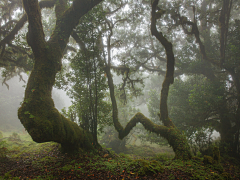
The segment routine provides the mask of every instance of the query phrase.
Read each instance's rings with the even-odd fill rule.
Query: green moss
[[[119,138],[122,139],[127,135],[128,135],[131,129],[139,122],[141,122],[145,129],[151,132],[153,132],[159,135],[167,140],[169,144],[173,149],[175,153],[175,158],[178,159],[188,160],[192,157],[188,143],[185,135],[180,132],[177,128],[172,126],[168,127],[155,124],[141,113],[137,113],[129,122],[124,129],[119,132]]]
[[[137,171],[139,175],[145,175],[153,173],[155,174],[161,172],[163,172],[164,168],[160,165],[160,163],[154,160],[151,161],[141,159],[135,160],[129,165],[132,169],[133,167],[135,172],[137,168],[139,170]]]
[[[34,87],[35,91],[30,93],[36,93],[36,97],[29,98],[26,103],[24,102],[18,112],[19,117],[22,123],[29,133],[34,141],[39,143],[53,141],[62,144],[63,149],[71,150],[71,148],[76,150],[80,147],[91,148],[91,142],[87,142],[90,140],[84,134],[84,132],[77,124],[72,122],[60,114],[56,108],[54,108],[54,104],[50,96],[39,98],[37,95],[41,96],[41,93],[37,93],[38,89]],[[30,113],[24,113],[28,111]],[[30,117],[31,114],[33,118]]]
[[[37,57],[35,57],[35,62],[34,67],[29,78],[27,86],[25,93],[25,97],[24,101],[18,111],[18,116],[20,120],[34,141],[39,143],[53,141],[61,144],[63,149],[69,151],[73,149],[77,150],[80,147],[88,148],[92,148],[90,140],[84,133],[84,132],[77,124],[72,122],[60,114],[56,108],[54,107],[54,103],[51,97],[51,93],[55,80],[55,76],[57,71],[61,69],[61,50],[56,43],[52,44],[45,44],[44,51]]]
[[[72,165],[66,165],[61,168],[63,171],[68,171],[74,168]]]

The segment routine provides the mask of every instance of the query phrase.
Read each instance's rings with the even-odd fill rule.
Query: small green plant
[[[72,169],[74,167],[71,165],[66,165],[61,168],[63,171],[68,171]]]
[[[76,160],[73,160],[69,163],[71,164],[75,163]]]
[[[140,175],[145,175],[150,173],[154,173],[155,174],[159,172],[161,172],[165,169],[160,165],[160,163],[154,160],[151,161],[140,159],[136,160],[135,160],[131,163],[130,163],[129,167],[132,169],[138,169],[137,173]]]
[[[199,150],[196,154],[197,157],[202,157],[202,154]]]
[[[176,177],[172,174],[168,176],[168,179],[170,180],[174,180],[175,178]]]
[[[6,157],[6,156],[8,152],[8,150],[6,146],[7,146],[7,145],[6,141],[1,141],[0,144],[0,158],[2,158]]]
[[[14,131],[10,137],[9,136],[10,140],[21,140],[19,134],[15,132]]]
[[[105,161],[104,164],[106,169],[110,171],[114,172],[114,171],[118,166],[118,164],[113,160],[107,160],[109,161]]]
[[[154,160],[162,162],[165,162],[172,159],[174,156],[170,154],[166,153],[161,153],[159,154],[158,154],[154,157],[153,158]]]
[[[193,161],[198,162],[202,161],[202,158],[201,158],[197,156],[193,156],[192,159]]]
[[[11,179],[12,175],[11,174],[10,175],[11,171],[8,172],[4,174],[4,179]]]

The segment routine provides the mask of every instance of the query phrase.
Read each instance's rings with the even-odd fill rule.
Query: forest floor
[[[13,133],[7,137],[1,138],[0,141],[0,179],[30,179],[55,179],[59,180],[78,179],[101,179],[106,180],[110,179],[115,180],[145,179],[149,180],[154,179],[159,179],[163,180],[168,179],[234,179],[240,179],[240,166],[239,160],[232,158],[221,158],[221,163],[204,164],[202,157],[196,157],[189,161],[173,160],[173,155],[170,153],[159,153],[149,157],[146,153],[142,158],[141,153],[129,155],[123,154],[124,153],[117,154],[106,149],[102,149],[101,151],[89,152],[80,152],[74,155],[64,154],[59,151],[59,145],[56,143],[36,143],[32,141],[29,135],[20,135]],[[136,147],[132,147],[132,151],[139,150],[143,153],[148,150],[151,151],[155,148],[147,147]]]

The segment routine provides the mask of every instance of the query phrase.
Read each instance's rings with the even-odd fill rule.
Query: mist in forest
[[[0,130],[5,131],[20,131],[24,128],[17,116],[18,108],[19,108],[22,101],[23,101],[26,83],[28,79],[28,78],[27,74],[22,74],[23,81],[22,79],[21,81],[19,76],[15,76],[9,80],[8,80],[4,83],[3,84],[4,80],[1,76],[0,81],[1,82],[0,89]],[[55,107],[60,111],[62,110],[61,109],[65,107],[67,108],[71,105],[71,101],[69,97],[67,96],[65,91],[57,89],[58,88],[53,88],[52,95],[53,101],[54,99]]]

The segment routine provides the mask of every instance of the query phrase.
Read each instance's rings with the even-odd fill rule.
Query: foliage
[[[14,141],[21,141],[19,134],[15,132],[13,132],[11,136],[8,138]]]
[[[224,91],[223,84],[219,85],[212,83],[202,76],[194,75],[196,76],[191,76],[183,80],[180,79],[176,80],[170,90],[169,106],[170,112],[170,116],[176,125],[178,127],[182,130],[184,130],[189,140],[190,145],[194,154],[195,154],[199,151],[203,153],[210,148],[213,140],[211,136],[214,130],[219,131],[218,116],[218,111],[215,109],[224,102]]]
[[[7,147],[7,145],[6,141],[2,141],[1,139],[0,144],[0,158],[5,158],[7,154],[9,151]]]
[[[146,175],[150,173],[152,173],[156,174],[160,172],[161,174],[164,170],[163,168],[160,164],[160,163],[154,160],[151,161],[140,159],[136,160],[134,160],[129,166],[132,168],[136,169],[140,169],[136,172],[140,175]]]
[[[117,154],[126,150],[126,146],[131,140],[131,135],[137,133],[137,130],[136,130],[130,134],[130,135],[125,138],[121,140],[119,139],[118,134],[114,128],[113,126],[105,126],[102,134],[100,137],[100,141],[99,142],[108,148],[110,148],[116,152]],[[132,103],[132,102],[131,98],[128,99],[128,103],[126,105],[123,100],[119,98],[117,98],[117,99],[119,114],[118,116],[120,120],[123,124],[127,124],[127,120],[129,120],[135,113],[139,111],[140,110],[136,109]]]
[[[111,107],[110,103],[105,100],[107,95],[106,90],[107,89],[106,78],[104,75],[103,66],[102,53],[99,49],[99,35],[101,38],[101,33],[98,29],[100,25],[103,21],[105,17],[101,6],[97,6],[94,11],[89,12],[86,16],[81,19],[81,23],[76,27],[76,31],[81,32],[86,32],[85,34],[81,33],[76,33],[75,38],[77,35],[79,40],[75,39],[80,45],[81,49],[75,56],[74,58],[69,58],[70,63],[69,66],[69,72],[66,73],[66,80],[69,84],[66,86],[71,86],[67,92],[72,100],[72,104],[69,108],[67,113],[66,110],[62,110],[63,114],[67,116],[71,121],[75,122],[84,129],[92,133],[94,137],[97,137],[97,131],[102,132],[104,127],[112,124],[112,120],[110,115],[111,111]],[[62,87],[67,85],[60,79],[57,85]]]
[[[91,152],[85,151],[81,151],[81,153],[73,155],[65,154],[60,152],[56,143],[47,143],[39,144],[32,141],[29,135],[19,135],[22,140],[20,144],[16,144],[19,148],[12,149],[11,145],[12,141],[7,142],[6,147],[12,150],[7,152],[8,160],[0,163],[0,177],[7,179],[58,179],[59,177],[67,179],[80,179],[85,178],[90,179],[103,178],[115,179],[119,178],[130,179],[169,179],[173,178],[192,179],[239,179],[239,166],[238,166],[225,158],[223,164],[219,163],[220,164],[205,165],[202,158],[198,159],[195,158],[188,161],[175,160],[168,158],[166,154],[158,155],[158,158],[154,157],[147,157],[133,160],[124,154],[118,155],[110,151],[108,157],[103,157],[106,153],[106,149]]]
[[[163,81],[161,76],[152,74],[153,75],[149,75],[148,79],[149,80],[145,82],[146,84],[145,88],[144,89],[145,94],[144,95],[146,99],[146,102],[150,118],[154,123],[161,125],[163,123],[161,123],[159,118],[160,100],[160,93],[162,81]],[[162,137],[150,132],[146,132],[140,127],[141,132],[138,137],[144,142],[148,142],[155,143],[161,145],[166,145],[167,143],[167,141],[163,138]]]
[[[187,130],[188,134],[190,135],[197,130],[197,128],[203,127],[207,127],[209,123],[213,126],[215,125],[208,119],[213,119],[216,114],[215,107],[223,101],[223,93],[222,88],[218,89],[210,82],[202,76],[192,76],[183,81],[183,80],[179,79],[175,81],[175,82],[171,88],[170,93],[169,103],[170,111],[170,116],[176,124],[181,130]]]

